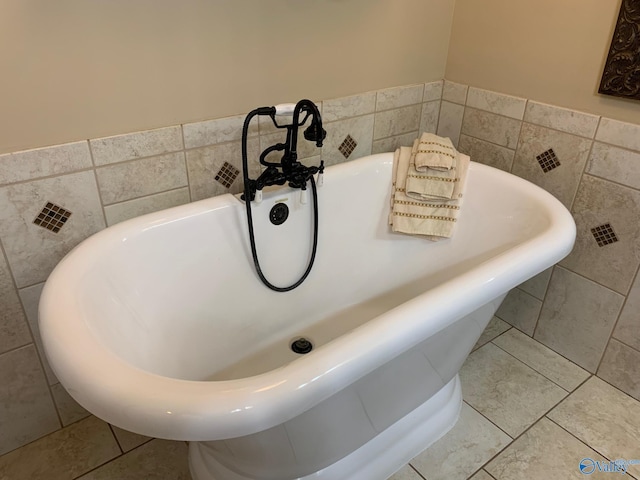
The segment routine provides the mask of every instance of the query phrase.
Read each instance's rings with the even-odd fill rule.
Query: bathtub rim
[[[206,441],[248,435],[282,423],[302,413],[428,337],[560,260],[570,252],[575,238],[575,222],[561,203],[541,188],[510,174],[472,162],[472,169],[492,169],[492,173],[518,183],[547,209],[550,224],[537,235],[505,251],[473,269],[386,312],[363,325],[287,365],[260,375],[234,380],[209,382],[175,379],[147,372],[125,362],[95,338],[82,318],[72,318],[65,313],[73,310],[74,294],[62,277],[80,278],[85,266],[76,260],[91,252],[96,242],[110,241],[140,222],[142,217],[116,225],[91,237],[74,249],[56,268],[45,285],[40,302],[40,326],[47,355],[54,371],[63,385],[80,404],[101,418],[123,428],[154,437],[178,440]],[[228,194],[144,216],[148,228],[168,219],[205,213],[231,204],[241,207],[236,197]],[[375,159],[386,163],[391,161],[393,155],[388,153],[362,158],[351,163]],[[356,342],[360,347],[364,333],[367,347],[354,354]],[[460,289],[466,291],[467,302],[463,304],[456,293]],[[61,322],[68,327],[54,329],[51,322]],[[54,320],[41,312],[58,312]],[[161,392],[157,397],[149,397],[148,391]],[[515,261],[520,266],[517,273],[511,270]],[[79,367],[77,357],[85,360]],[[397,328],[399,322],[403,323],[404,329]]]

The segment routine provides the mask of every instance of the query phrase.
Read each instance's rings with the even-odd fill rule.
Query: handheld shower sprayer
[[[304,99],[294,104],[282,104],[271,107],[258,108],[249,113],[245,119],[242,134],[242,153],[244,188],[243,198],[245,202],[251,250],[256,271],[261,281],[270,289],[280,292],[290,291],[302,284],[309,274],[314,262],[317,249],[318,227],[318,209],[317,190],[314,175],[318,173],[318,184],[321,185],[324,166],[323,160],[319,166],[307,167],[298,161],[297,150],[298,129],[311,117],[311,123],[303,133],[304,138],[315,143],[317,147],[321,147],[327,134],[323,127],[320,113],[316,105],[309,100]],[[286,182],[292,188],[299,188],[301,192],[301,204],[307,204],[307,183],[311,184],[313,203],[314,219],[312,252],[306,270],[298,281],[288,287],[277,287],[268,281],[261,270],[256,250],[251,205],[252,201],[262,201],[262,188],[272,185],[284,185]],[[266,148],[260,155],[259,162],[267,168],[255,179],[249,179],[247,138],[249,125],[253,117],[258,115],[269,116],[276,128],[287,130],[285,143],[278,143]],[[283,152],[280,162],[267,161],[266,156],[273,152]],[[291,123],[281,125],[275,118],[291,115]]]

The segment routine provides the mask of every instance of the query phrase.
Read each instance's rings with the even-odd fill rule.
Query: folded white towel
[[[389,222],[394,232],[423,235],[432,240],[437,240],[447,237],[451,237],[459,214],[470,158],[456,151],[452,167],[448,172],[429,169],[427,174],[418,173],[414,163],[419,143],[417,139],[412,147],[400,147],[394,154],[391,206]]]
[[[450,139],[426,132],[421,135],[416,153],[415,163],[416,169],[420,172],[425,172],[429,169],[448,171],[454,167],[455,162],[456,151]]]

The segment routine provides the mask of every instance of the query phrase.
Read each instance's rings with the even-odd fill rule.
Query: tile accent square
[[[618,242],[618,239],[612,227],[609,223],[607,223],[591,229],[591,232],[594,238],[600,247],[613,243]]]
[[[552,148],[548,150],[536,156],[538,162],[544,173],[546,173],[560,166],[561,164]]]
[[[455,426],[443,437],[422,453],[409,462],[419,473],[430,480],[465,480],[485,463],[510,443],[511,438],[464,402],[459,419]]]
[[[376,114],[361,116],[324,124],[327,134],[322,149],[322,158],[327,166],[337,164],[345,161],[344,155],[338,149],[348,134],[356,141],[357,145],[348,158],[351,160],[365,156],[370,154],[372,149],[374,129],[374,116],[377,125],[378,119],[378,115],[389,115],[392,117],[403,109],[398,110],[392,110]],[[416,125],[413,130],[417,129],[418,120],[416,116]],[[406,107],[410,109],[415,107]]]
[[[240,170],[226,161],[224,163],[214,178],[217,181],[225,187],[229,189],[238,176],[240,172]]]
[[[471,353],[460,372],[463,394],[465,401],[507,433],[514,438],[523,432],[566,396],[567,392],[491,342]]]
[[[515,329],[511,329],[493,340],[493,343],[558,385],[568,391],[572,391],[589,377],[589,373],[528,336]]]
[[[535,125],[524,123],[520,134],[512,172],[517,175],[543,188],[560,200],[567,208],[571,207],[591,146],[591,140]],[[548,152],[545,156],[543,152]]]
[[[3,226],[0,232],[8,261],[15,278],[18,288],[44,281],[60,259],[81,241],[105,227],[104,215],[98,194],[94,173],[89,171],[70,174],[0,187],[0,222]],[[73,212],[72,220],[56,235],[33,224],[34,219],[48,201],[54,202]]]
[[[34,224],[51,231],[54,233],[58,233],[73,213],[48,201],[33,222]]]
[[[627,294],[640,263],[640,191],[616,184],[585,174],[582,178],[572,210],[577,229],[575,246],[572,251],[560,264],[605,286],[623,294]],[[610,223],[618,240],[601,247],[595,239],[593,229]],[[609,242],[613,237],[600,239]]]
[[[595,373],[624,300],[623,296],[561,267],[556,267],[553,272],[534,338],[590,372]]]
[[[232,142],[186,151],[187,167],[190,183],[191,200],[195,201],[226,193],[239,193],[243,187],[242,175],[238,176],[229,188],[228,188],[213,179],[226,162],[241,172],[242,164],[241,142]],[[255,178],[260,174],[259,153],[259,145],[260,141],[258,137],[248,139],[248,163],[251,177]]]
[[[639,459],[638,448],[640,444],[640,402],[630,397],[596,377],[592,377],[547,415],[549,418],[595,450],[610,459]],[[635,477],[640,479],[640,465],[632,465],[628,472]]]
[[[583,475],[579,469],[580,459],[587,458],[602,461],[606,459],[584,444],[548,419],[543,418],[521,437],[516,440],[484,468],[497,480],[539,480],[572,479],[591,478],[591,475]],[[598,473],[593,474],[594,479],[603,480],[617,474]]]
[[[5,459],[2,455],[14,449],[22,446],[42,436],[59,429],[60,425],[52,399],[34,346],[30,345],[0,355],[0,415],[0,423],[2,430],[0,437],[0,478],[34,478],[26,476],[3,476],[2,465]]]
[[[343,155],[347,160],[353,151],[354,151],[358,144],[351,136],[352,135],[347,135],[344,140],[340,145],[338,149]]]
[[[0,458],[0,478],[7,479],[68,479],[75,478],[117,457],[121,452],[107,424],[95,417],[91,416],[43,438]]]

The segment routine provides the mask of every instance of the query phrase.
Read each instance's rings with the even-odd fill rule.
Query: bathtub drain
[[[291,345],[291,350],[296,353],[301,354],[305,354],[311,352],[313,346],[311,342],[303,337],[301,337],[293,342]]]

